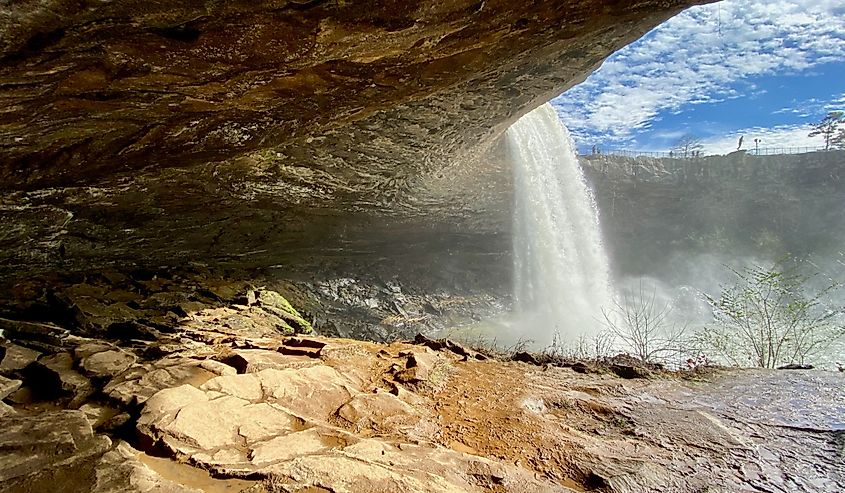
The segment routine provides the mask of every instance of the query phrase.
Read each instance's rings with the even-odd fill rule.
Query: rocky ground
[[[310,323],[275,290],[221,283],[179,298],[176,281],[151,279],[148,288],[159,293],[97,289],[97,284],[78,284],[53,296],[66,302],[67,316],[60,324],[0,318],[4,334],[1,365],[0,491],[61,491],[135,492],[400,492],[497,491],[501,492],[580,491],[832,492],[845,490],[845,390],[842,373],[741,371],[673,374],[639,368],[621,360],[607,366],[542,364],[524,353],[512,361],[495,360],[457,344],[418,337],[415,343],[380,344],[310,335]]]

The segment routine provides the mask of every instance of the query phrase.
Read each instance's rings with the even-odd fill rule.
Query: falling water
[[[573,341],[581,336],[589,336],[597,332],[602,308],[609,306],[612,296],[607,255],[602,244],[595,201],[584,179],[569,132],[559,119],[553,107],[547,103],[521,118],[506,132],[515,175],[514,260],[516,311],[519,335],[541,345],[549,343],[556,331],[564,341]]]

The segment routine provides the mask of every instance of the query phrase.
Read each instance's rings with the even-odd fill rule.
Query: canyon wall
[[[790,155],[756,156],[742,151],[723,156],[709,156],[696,159],[658,159],[609,156],[587,156],[580,160],[596,194],[605,240],[609,247],[617,275],[672,277],[684,258],[689,259],[704,255],[719,259],[752,258],[762,260],[774,260],[789,255],[800,257],[813,256],[841,260],[845,226],[842,210],[845,199],[845,151],[816,152]]]

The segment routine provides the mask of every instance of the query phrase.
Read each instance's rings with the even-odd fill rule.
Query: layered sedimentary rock
[[[524,2],[494,1],[331,2],[315,1],[203,2],[74,2],[52,1],[5,3],[0,11],[0,213],[2,219],[0,273],[7,283],[39,273],[100,270],[104,267],[160,270],[186,264],[231,267],[273,266],[310,272],[399,257],[412,244],[422,245],[412,264],[438,263],[454,251],[454,262],[469,266],[466,282],[472,282],[474,263],[507,247],[500,227],[473,220],[510,202],[488,182],[500,179],[495,161],[483,156],[509,122],[586,76],[604,57],[693,1],[686,0],[613,2],[592,0]]]

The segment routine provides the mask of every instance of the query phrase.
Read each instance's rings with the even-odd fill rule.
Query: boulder
[[[283,319],[288,325],[293,333],[309,334],[313,331],[310,323],[302,317],[296,309],[280,294],[274,291],[266,290],[261,289],[254,293],[255,302],[265,310]]]
[[[436,351],[447,350],[463,357],[464,360],[477,360],[481,361],[489,359],[487,356],[448,339],[431,339],[418,332],[414,339],[414,344],[424,346],[432,349]]]
[[[325,421],[358,392],[346,377],[333,368],[326,366],[321,365],[298,369],[269,369],[261,371],[256,374],[260,380],[267,401],[276,403],[290,410],[298,415],[304,416],[314,420]]]
[[[214,360],[209,359],[201,361],[199,366],[203,369],[215,374],[219,376],[228,375],[234,375],[238,373],[237,368],[231,365],[221,362]]]
[[[79,364],[80,368],[89,376],[93,378],[109,379],[125,371],[137,361],[137,356],[118,348],[113,348],[97,352],[95,352],[82,358]]]
[[[14,408],[2,401],[0,401],[0,418],[4,417],[9,415],[16,414],[16,412]]]
[[[38,396],[29,386],[23,386],[16,391],[10,394],[5,400],[9,402],[9,403],[21,405],[30,404],[38,400]]]
[[[114,423],[111,423],[111,426],[106,425],[118,415],[123,413],[118,410],[109,406],[93,402],[88,402],[80,406],[79,410],[83,412],[91,427],[95,429],[110,429],[115,428]]]
[[[94,354],[115,349],[117,348],[117,346],[109,342],[86,338],[79,338],[80,340],[73,349],[73,354],[76,360],[81,360]]]
[[[419,413],[411,406],[390,393],[381,391],[370,394],[358,394],[339,409],[338,416],[349,422],[357,432],[364,429],[387,430],[393,430],[415,425],[420,419]]]
[[[438,365],[445,366],[447,363],[439,358],[433,351],[426,347],[422,350],[406,351],[400,353],[399,356],[407,357],[405,367],[395,375],[397,380],[404,383],[408,383],[428,381],[431,377],[435,375],[435,369]]]
[[[27,383],[32,382],[30,386],[41,398],[50,400],[65,397],[70,399],[69,407],[75,407],[81,404],[90,395],[94,392],[94,388],[88,379],[74,369],[74,360],[70,353],[64,352],[42,357],[27,367],[24,372]]]
[[[92,334],[104,334],[112,325],[132,322],[140,318],[141,312],[131,307],[125,302],[114,302],[108,299],[107,289],[102,286],[97,286],[83,283],[74,285],[61,291],[57,296],[58,300],[64,304],[66,309],[74,315],[75,321],[79,327]]]
[[[21,370],[38,359],[42,355],[38,351],[9,342],[6,342],[3,347],[5,348],[5,355],[0,363],[0,373],[8,375]]]
[[[238,452],[243,446],[295,431],[301,421],[286,411],[265,402],[253,404],[246,400],[214,391],[205,392],[189,385],[182,386],[160,391],[147,401],[137,423],[138,431],[151,443],[161,443],[173,453],[204,458],[205,462],[216,461],[213,454],[222,449]],[[237,455],[237,461],[230,455],[227,460],[235,462],[247,462],[246,455]],[[217,377],[222,379],[249,377],[253,375],[240,375],[235,377]]]
[[[109,418],[102,423],[98,428],[98,429],[103,431],[114,432],[120,428],[124,427],[132,420],[132,416],[126,412],[121,412]]]
[[[275,314],[256,306],[240,307],[234,305],[229,307],[218,307],[201,310],[190,315],[191,324],[185,326],[182,330],[189,332],[191,337],[207,344],[218,344],[237,338],[255,338],[276,337],[280,335],[291,335],[296,331],[282,318]]]
[[[13,392],[17,391],[21,386],[22,381],[18,380],[14,380],[1,376],[0,377],[0,400],[4,399],[10,395]]]
[[[11,379],[1,376],[0,377],[0,400],[4,399],[12,393],[16,391],[20,388],[22,383],[21,380]]]
[[[28,345],[53,349],[63,347],[64,339],[70,334],[68,330],[50,323],[46,323],[16,320],[4,318],[0,318],[0,330],[5,337],[12,340],[23,341]]]

